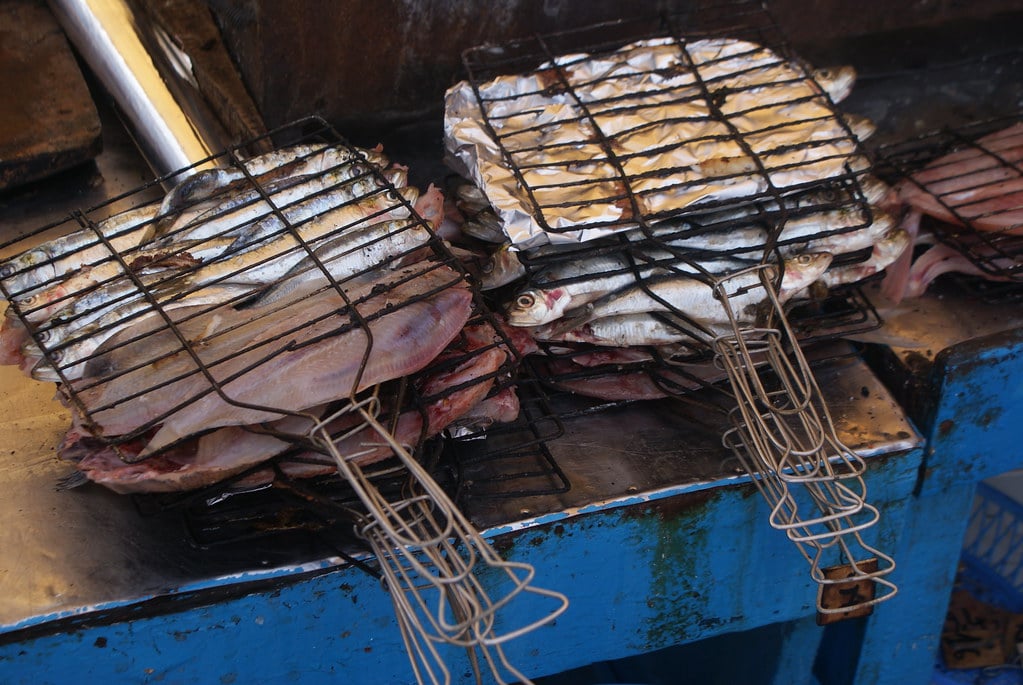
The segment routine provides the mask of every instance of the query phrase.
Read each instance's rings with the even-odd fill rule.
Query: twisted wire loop
[[[502,559],[458,509],[441,486],[380,421],[380,402],[375,395],[350,403],[339,412],[324,418],[310,430],[310,438],[336,462],[338,472],[352,486],[363,508],[356,527],[357,534],[368,543],[378,563],[383,587],[389,592],[401,634],[418,683],[449,683],[451,675],[440,648],[443,644],[465,649],[478,678],[485,668],[498,683],[530,682],[506,657],[502,645],[553,621],[567,609],[568,599],[563,593],[534,586],[535,569],[530,564]],[[359,457],[378,446],[367,444],[366,450],[342,454],[336,446],[352,435],[367,429],[392,450],[409,474],[400,496],[385,497],[369,479],[358,462]],[[537,616],[509,628],[498,613],[516,599],[521,602],[533,599],[527,610]],[[325,427],[342,413],[350,413],[360,421],[342,436],[329,434]]]
[[[863,476],[866,465],[862,457],[841,441],[814,375],[786,319],[773,284],[776,273],[771,264],[756,265],[770,308],[765,317],[771,326],[755,327],[741,326],[729,301],[726,277],[714,284],[715,293],[728,313],[733,330],[712,340],[716,363],[725,370],[736,401],[728,416],[732,427],[723,434],[723,443],[737,458],[771,508],[769,523],[773,528],[784,531],[810,565],[810,575],[819,587],[817,606],[819,614],[839,614],[869,607],[895,596],[898,587],[887,577],[896,567],[893,558],[865,541],[863,533],[879,522],[879,510],[867,502],[867,490]],[[870,580],[875,590],[840,607],[825,606],[824,593],[826,586]],[[843,573],[828,572],[839,565],[846,565]]]

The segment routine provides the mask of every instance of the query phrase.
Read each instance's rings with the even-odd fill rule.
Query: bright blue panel
[[[533,677],[748,628],[813,616],[816,589],[804,560],[783,534],[767,526],[767,506],[750,483],[683,494],[645,503],[593,512],[495,538],[495,545],[506,559],[527,561],[537,567],[536,585],[568,593],[572,605],[556,622],[505,645],[512,663]],[[388,598],[375,580],[359,570],[345,569],[275,579],[267,584],[200,590],[191,594],[112,609],[106,618],[66,622],[61,632],[30,637],[28,633],[6,636],[14,641],[0,646],[0,682],[10,685],[60,683],[337,683],[374,685],[413,682]],[[897,510],[910,491],[919,462],[919,453],[870,459],[870,498],[885,510]],[[502,615],[497,632],[530,621],[549,603],[514,600]],[[872,541],[884,548],[891,546],[898,526],[898,515],[885,518],[871,531]],[[457,682],[471,682],[463,652],[445,651]],[[798,658],[781,656],[778,663],[801,663]]]

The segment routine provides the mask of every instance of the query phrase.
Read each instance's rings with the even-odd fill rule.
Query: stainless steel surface
[[[0,626],[7,630],[40,622],[49,617],[74,614],[186,589],[231,584],[277,574],[299,572],[343,563],[336,557],[311,557],[306,550],[282,548],[269,542],[248,544],[243,554],[201,550],[189,545],[177,517],[141,517],[132,499],[89,485],[70,491],[57,491],[56,482],[73,471],[73,466],[57,461],[54,450],[70,418],[53,398],[53,386],[29,381],[14,368],[0,367],[3,420],[0,424],[0,516],[6,523],[0,531]],[[699,414],[683,403],[666,401],[631,406],[567,420],[567,435],[550,445],[574,486],[566,494],[472,502],[466,513],[486,536],[604,507],[618,506],[745,480],[720,442],[725,414]],[[889,394],[858,358],[852,356],[830,361],[815,369],[842,440],[865,456],[898,452],[919,445],[920,439]],[[576,398],[565,397],[561,404],[582,406]]]
[[[882,329],[860,337],[866,342],[874,342],[888,346],[909,370],[923,372],[941,351],[959,343],[997,333],[1023,327],[1023,310],[1017,303],[987,302],[971,295],[954,279],[936,281],[923,297],[905,300],[897,305],[888,302],[875,286],[865,293],[875,304],[884,321]]]
[[[192,75],[190,60],[163,31],[127,0],[51,0],[50,6],[73,43],[122,109],[148,162],[160,176],[189,166],[227,147],[230,141],[204,102]]]
[[[724,403],[720,412],[701,409],[683,401],[671,400],[635,403],[590,413],[593,401],[568,395],[553,396],[554,411],[565,416],[565,435],[549,444],[553,455],[570,480],[573,487],[565,493],[516,498],[469,498],[466,508],[471,519],[481,528],[503,530],[576,515],[604,507],[626,505],[676,494],[749,481],[737,461],[722,445],[721,436],[729,426]],[[891,395],[848,345],[840,342],[837,350],[829,350],[829,359],[811,364],[830,410],[839,439],[864,458],[902,452],[920,445],[922,440]],[[484,463],[467,471],[466,478],[484,480],[494,475]]]

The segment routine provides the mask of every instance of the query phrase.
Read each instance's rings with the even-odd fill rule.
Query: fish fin
[[[881,285],[881,291],[885,298],[894,304],[899,304],[906,295],[910,277],[910,273],[913,257],[913,246],[919,233],[919,225],[922,215],[918,209],[912,209],[903,220],[900,225],[908,234],[910,238],[910,244],[897,259],[887,267],[885,276]]]
[[[55,485],[56,491],[65,491],[80,487],[90,481],[84,472],[77,470],[70,474],[58,479]]]
[[[550,334],[553,336],[559,336],[578,328],[586,324],[594,318],[593,311],[594,309],[592,304],[588,304],[569,311],[565,315],[549,324],[550,328]]]

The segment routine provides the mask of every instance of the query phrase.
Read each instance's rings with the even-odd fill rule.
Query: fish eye
[[[493,273],[495,269],[495,265],[493,261],[487,261],[481,266],[481,271],[486,274]]]
[[[518,296],[515,301],[516,306],[523,309],[531,308],[536,302],[534,295],[527,293],[523,293]]]

